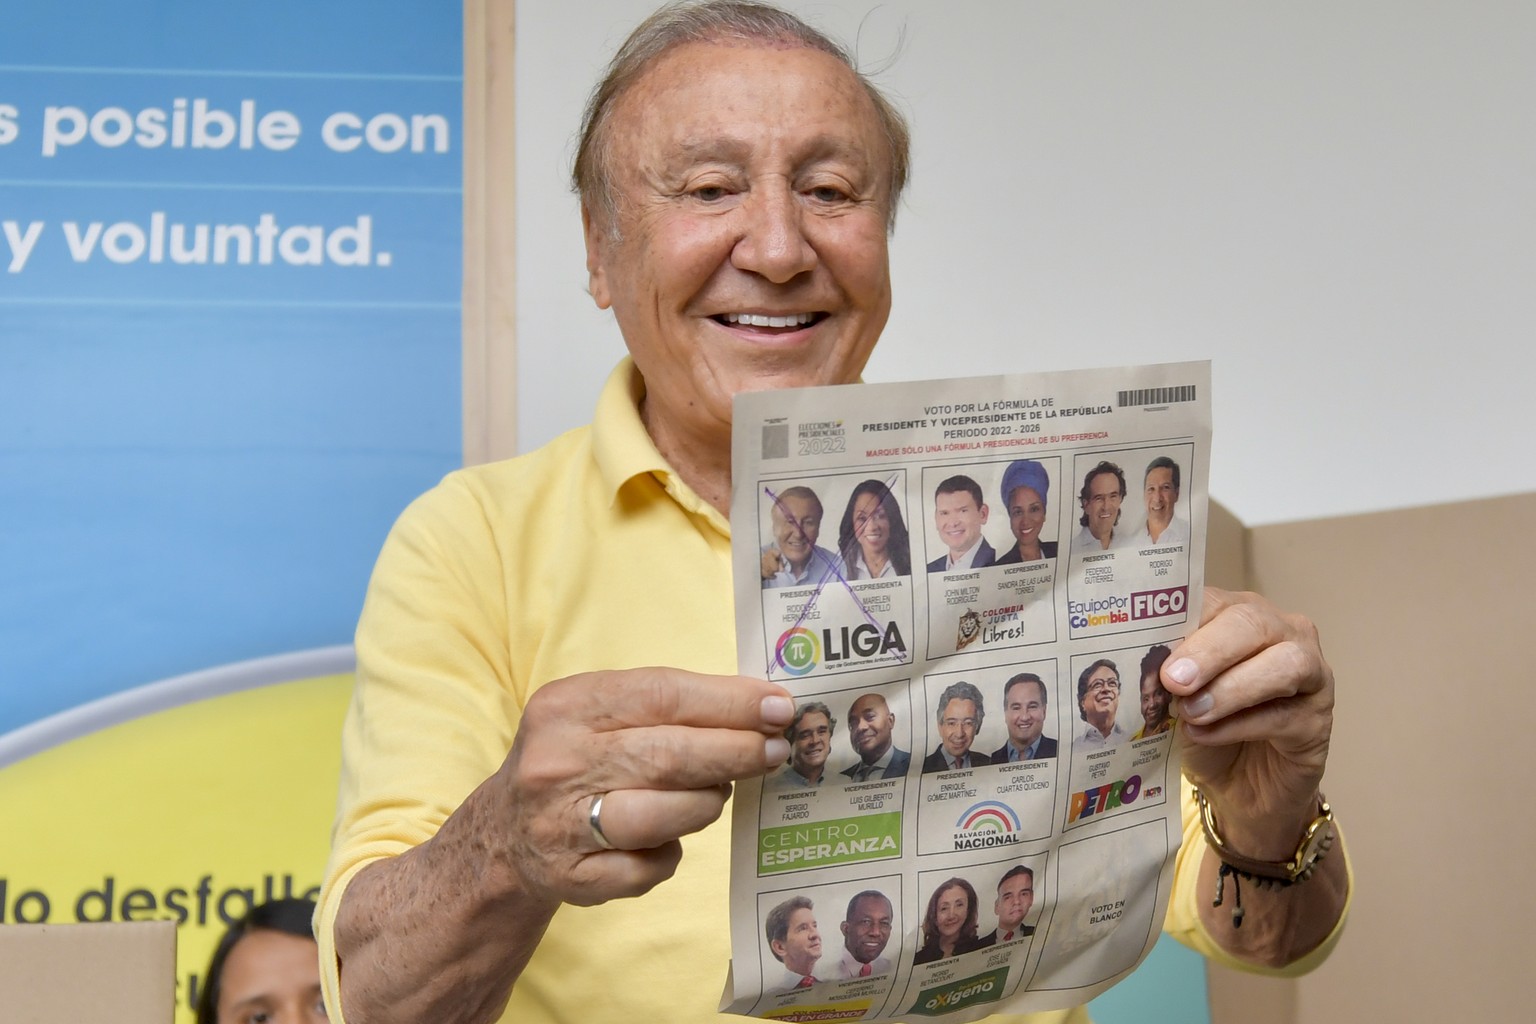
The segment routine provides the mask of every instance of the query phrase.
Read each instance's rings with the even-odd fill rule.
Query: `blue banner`
[[[0,37],[0,658],[0,734],[136,686],[234,661],[349,642],[372,561],[394,515],[460,461],[461,17],[458,6],[427,3],[114,4],[91,0],[75,5],[10,5]]]

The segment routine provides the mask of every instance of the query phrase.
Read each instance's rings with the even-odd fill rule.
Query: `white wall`
[[[915,171],[894,242],[895,313],[866,377],[881,380],[1200,358],[1213,359],[1216,424],[1212,492],[1251,525],[1536,490],[1536,458],[1515,443],[1532,435],[1526,404],[1536,380],[1536,8],[1523,0],[1244,3],[1045,3],[843,0],[787,4],[879,64],[905,29],[905,49],[881,78],[915,123]],[[612,49],[653,6],[649,0],[525,1],[518,5],[518,219],[519,440],[525,450],[587,419],[599,385],[623,347],[611,320],[587,299],[577,206],[564,187],[572,140],[586,92]]]

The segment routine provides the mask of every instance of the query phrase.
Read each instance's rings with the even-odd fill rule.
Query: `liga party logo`
[[[825,627],[818,635],[805,627],[795,626],[782,633],[775,646],[774,665],[793,676],[804,676],[821,663],[834,668],[884,660],[908,660],[906,643],[896,622],[889,620],[882,629],[874,620],[851,627],[844,625],[835,630]]]
[[[1017,844],[1020,840],[1019,832],[1021,827],[1020,819],[1012,808],[1000,801],[985,801],[974,804],[965,810],[955,822],[955,850],[967,850]]]
[[[775,663],[792,676],[802,676],[812,671],[820,660],[821,654],[820,642],[813,631],[801,627],[794,627],[784,632],[778,640],[775,653]]]

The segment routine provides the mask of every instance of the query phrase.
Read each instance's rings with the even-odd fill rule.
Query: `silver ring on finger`
[[[600,849],[607,850],[615,850],[615,846],[606,835],[602,827],[601,818],[602,805],[607,793],[594,794],[591,800],[588,819],[590,833]]]

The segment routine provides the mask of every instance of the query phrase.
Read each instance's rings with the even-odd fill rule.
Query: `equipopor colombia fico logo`
[[[999,801],[984,801],[972,805],[963,812],[956,821],[954,835],[954,850],[969,850],[1014,845],[1020,842],[1021,821],[1012,808]]]

